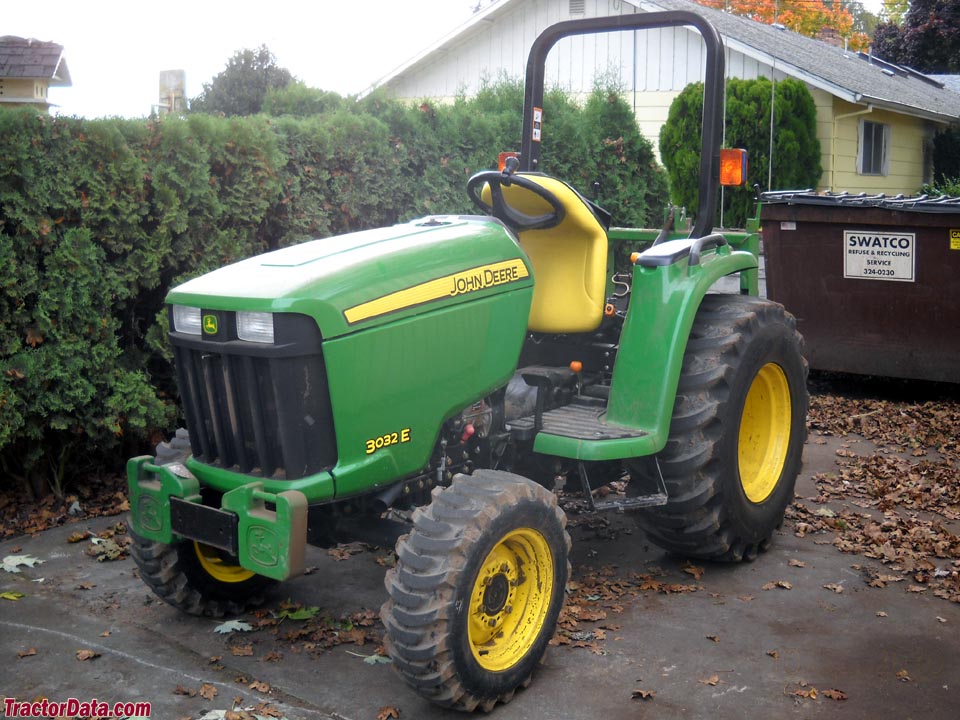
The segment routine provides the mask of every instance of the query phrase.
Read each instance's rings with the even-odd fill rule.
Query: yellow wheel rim
[[[540,634],[547,616],[554,587],[554,569],[549,544],[541,533],[529,528],[519,528],[504,536],[484,559],[470,595],[468,637],[473,657],[487,671],[500,671],[508,669],[517,664],[533,646]]]
[[[194,548],[201,567],[215,580],[226,583],[237,583],[245,581],[253,577],[254,573],[238,565],[229,564],[224,561],[217,549],[194,541]]]
[[[789,384],[782,368],[774,363],[768,363],[760,369],[753,381],[747,395],[740,424],[738,450],[738,457],[740,480],[746,497],[753,503],[761,503],[771,495],[779,482],[786,459],[791,433],[791,402]]]

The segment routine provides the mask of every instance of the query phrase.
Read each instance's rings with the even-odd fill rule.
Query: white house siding
[[[632,103],[641,132],[657,149],[660,129],[665,121],[672,101],[687,84],[702,80],[705,69],[705,45],[697,32],[683,28],[664,28],[654,30],[612,33],[569,38],[560,41],[549,55],[546,68],[547,85],[560,87],[577,97],[585,97],[599,81],[617,80]],[[586,0],[584,15],[570,15],[569,0],[533,0],[517,4],[489,18],[458,39],[456,44],[432,53],[429,60],[415,63],[385,84],[392,96],[412,101],[427,98],[448,103],[459,95],[474,95],[484,84],[505,77],[522,80],[530,47],[537,36],[550,25],[567,19],[634,13],[638,10],[623,0]],[[726,51],[726,76],[749,79],[771,75],[771,67],[728,47]],[[787,76],[778,70],[775,74],[779,80]]]
[[[634,13],[637,9],[622,0],[585,0],[585,14],[570,15],[569,0],[533,0],[512,6],[474,27],[455,44],[434,54],[429,62],[415,64],[386,84],[394,97],[413,100],[423,98],[450,99],[460,94],[473,95],[484,83],[505,75],[511,78],[523,78],[528,51],[536,37],[550,25],[568,19]],[[589,91],[594,85],[596,76],[604,77],[611,69],[626,87],[630,78],[633,44],[627,33],[563,39],[549,56],[547,66],[547,85],[557,85],[575,93]]]

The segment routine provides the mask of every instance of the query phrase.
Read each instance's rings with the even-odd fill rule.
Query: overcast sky
[[[89,117],[112,116],[138,117],[147,115],[158,100],[158,78],[161,70],[185,69],[188,97],[195,97],[239,49],[268,45],[279,63],[310,86],[350,94],[360,91],[471,17],[471,0],[314,0],[308,3],[301,0],[150,0],[46,0],[39,2],[4,0],[0,20],[0,35],[30,37],[62,44],[74,86],[51,90],[51,101],[59,105],[59,113]]]
[[[469,19],[478,0],[258,0],[67,0],[4,0],[0,20],[0,33],[61,43],[74,86],[51,90],[50,100],[60,106],[53,112],[90,117],[112,116],[139,117],[148,115],[158,100],[160,70],[185,69],[188,99],[196,96],[238,50],[268,45],[280,65],[311,86],[350,95],[359,92]],[[881,0],[863,0],[867,7]]]

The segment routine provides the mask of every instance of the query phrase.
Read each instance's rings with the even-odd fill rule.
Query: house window
[[[569,0],[569,13],[572,15],[581,15],[585,14],[585,0]]]
[[[858,158],[858,173],[864,175],[887,175],[889,171],[890,126],[887,124],[861,120],[860,124]]]

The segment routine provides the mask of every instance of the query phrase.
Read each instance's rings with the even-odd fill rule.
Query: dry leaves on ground
[[[11,488],[0,490],[0,539],[26,534],[32,534],[69,523],[104,516],[113,516],[130,510],[126,494],[126,477],[121,475],[101,476],[92,475],[85,478],[75,492],[61,499],[50,494],[39,500],[32,499],[20,488]]]
[[[955,532],[960,510],[960,403],[952,400],[917,402],[849,398],[830,394],[812,395],[808,424],[813,432],[842,437],[854,432],[879,445],[876,452],[863,456],[844,448],[837,452],[838,472],[814,475],[818,496],[794,503],[786,512],[797,536],[833,533],[832,543],[838,550],[876,560],[888,570],[857,566],[868,587],[881,587],[908,579],[907,592],[931,591],[934,596],[960,603],[960,537]],[[825,507],[826,503],[847,505],[838,511]]]
[[[605,566],[598,569],[580,568],[577,574],[567,585],[567,601],[560,614],[556,633],[550,641],[551,645],[585,649],[597,655],[607,654],[602,643],[607,639],[607,632],[618,630],[620,625],[611,623],[610,616],[623,612],[623,603],[645,592],[664,594],[675,594],[697,592],[702,586],[672,582],[667,578],[664,570],[658,567],[651,568],[645,573],[631,573],[626,577],[621,576],[614,567]]]
[[[255,625],[255,630],[269,632],[275,639],[288,645],[293,652],[321,652],[340,645],[351,644],[362,646],[370,644],[379,649],[382,630],[377,612],[373,610],[362,610],[336,617],[316,607],[305,607],[299,603],[284,602],[277,610],[262,609],[253,613],[258,619]],[[279,651],[265,655],[264,660],[280,659]]]

